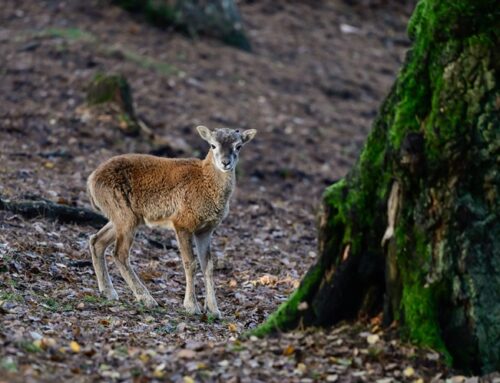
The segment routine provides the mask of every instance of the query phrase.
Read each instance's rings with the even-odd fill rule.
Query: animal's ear
[[[248,129],[250,130],[245,130],[242,134],[241,132],[241,137],[242,141],[244,144],[248,142],[254,138],[257,132],[257,130],[255,129]]]
[[[207,127],[203,126],[199,125],[201,126],[197,126],[197,130],[200,135],[205,141],[210,142],[212,138],[212,133]]]

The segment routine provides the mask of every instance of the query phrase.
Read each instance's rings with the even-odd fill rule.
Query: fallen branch
[[[95,228],[100,228],[107,223],[107,219],[103,216],[88,209],[84,208],[80,208],[59,204],[44,200],[32,201],[20,201],[16,202],[0,199],[0,210],[9,211],[13,213],[18,214],[28,219],[40,217],[53,221],[72,224],[91,226]]]

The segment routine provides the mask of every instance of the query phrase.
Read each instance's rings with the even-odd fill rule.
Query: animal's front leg
[[[213,279],[213,260],[211,255],[210,246],[212,231],[200,233],[195,234],[195,241],[202,271],[204,276],[206,292],[205,307],[209,312],[219,318],[221,318],[221,313],[217,304],[215,292],[215,287]]]
[[[192,244],[192,234],[182,229],[176,229],[176,233],[186,278],[186,286],[184,302],[184,306],[187,312],[191,314],[201,314],[201,310],[196,299],[195,288],[194,273],[196,269],[196,260],[193,253]]]

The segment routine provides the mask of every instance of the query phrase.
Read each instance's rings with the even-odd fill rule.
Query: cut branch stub
[[[87,91],[87,102],[89,105],[110,104],[117,108],[120,122],[120,126],[126,134],[133,136],[139,135],[141,128],[136,117],[133,105],[132,91],[125,77],[121,75],[109,75],[97,74],[89,85]]]

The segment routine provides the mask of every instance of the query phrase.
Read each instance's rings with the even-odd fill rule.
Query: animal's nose
[[[230,165],[231,162],[230,159],[222,159],[221,161],[224,166],[226,166]]]

